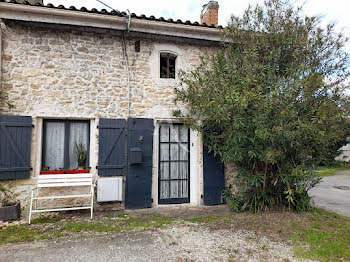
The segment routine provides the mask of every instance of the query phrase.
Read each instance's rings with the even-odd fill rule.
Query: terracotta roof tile
[[[0,2],[4,2],[16,4],[28,5],[35,6],[39,6],[49,8],[61,9],[66,10],[81,12],[95,13],[105,15],[111,15],[118,16],[122,17],[128,15],[124,12],[120,12],[115,10],[109,11],[105,9],[100,10],[100,11],[95,8],[93,8],[90,10],[85,7],[82,7],[79,9],[74,6],[70,6],[69,9],[62,5],[58,5],[57,7],[50,3],[46,5],[40,3],[32,4],[26,1],[22,3],[15,0],[6,1],[4,0],[0,0]],[[131,17],[133,18],[163,22],[178,24],[188,25],[193,26],[199,26],[204,27],[217,28],[221,29],[224,27],[220,26],[210,25],[205,24],[201,24],[197,22],[193,22],[193,23],[188,20],[184,22],[183,21],[179,19],[175,21],[174,20],[170,18],[166,20],[162,17],[156,18],[156,17],[152,15],[148,17],[146,15],[142,14],[139,16],[132,12]]]

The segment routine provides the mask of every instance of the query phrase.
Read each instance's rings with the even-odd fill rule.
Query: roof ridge
[[[58,9],[74,11],[81,12],[93,13],[105,15],[115,15],[121,17],[128,15],[124,12],[121,12],[116,10],[108,11],[105,9],[98,10],[97,8],[87,9],[86,7],[76,8],[75,6],[71,6],[67,8],[63,5],[54,6],[54,5],[50,3],[46,4],[39,3],[32,4],[27,1],[20,2],[16,0],[0,0],[0,2],[24,5],[28,5],[36,7],[41,7]],[[154,15],[148,16],[142,14],[139,16],[134,13],[131,13],[131,18],[141,19],[154,21],[159,22],[163,22],[170,23],[187,25],[192,26],[198,26],[205,27],[223,29],[222,25],[216,26],[213,24],[208,26],[206,23],[200,24],[198,21],[192,22],[190,20],[182,21],[181,19],[173,20],[172,18],[166,19],[163,17],[156,18]]]

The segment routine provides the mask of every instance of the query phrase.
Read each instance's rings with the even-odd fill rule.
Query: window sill
[[[159,78],[158,77],[159,81],[166,82],[174,82],[178,80],[179,79],[173,78]]]
[[[179,84],[179,79],[163,78],[158,78],[158,85],[160,86],[173,87],[177,87]]]

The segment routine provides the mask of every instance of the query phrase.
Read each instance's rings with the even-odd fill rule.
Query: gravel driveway
[[[350,170],[345,170],[343,171],[339,171],[333,176],[324,177],[318,185],[310,191],[310,196],[312,196],[314,200],[316,207],[324,208],[324,209],[335,212],[339,214],[345,215],[350,217]]]
[[[291,247],[264,238],[258,237],[253,233],[242,231],[217,230],[213,231],[197,225],[177,225],[171,228],[146,231],[130,232],[121,232],[110,235],[91,236],[76,238],[61,239],[57,241],[44,241],[28,243],[4,245],[0,247],[0,261],[13,262],[13,261],[54,262],[59,261],[72,262],[85,261],[83,262],[98,261],[172,261],[176,262],[195,261],[282,261],[297,261],[293,256]]]

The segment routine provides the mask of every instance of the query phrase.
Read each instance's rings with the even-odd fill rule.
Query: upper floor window
[[[169,53],[161,53],[160,56],[160,78],[173,79],[175,79],[175,74],[176,70],[175,65],[176,67],[176,55]]]

